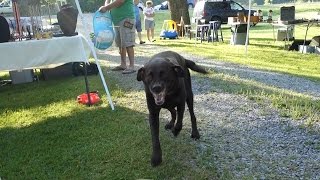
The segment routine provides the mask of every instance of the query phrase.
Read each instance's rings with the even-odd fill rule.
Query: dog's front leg
[[[171,116],[171,121],[169,122],[165,125],[165,129],[166,129],[169,130],[167,129],[173,130],[171,129],[175,126],[174,125],[176,118],[176,113],[177,113],[175,109],[176,108],[168,108],[169,112],[170,110]]]
[[[151,164],[152,166],[156,166],[160,164],[162,161],[162,152],[160,144],[159,135],[159,114],[160,110],[153,110],[155,111],[150,111],[149,117],[149,121],[151,133],[152,139],[152,144],[153,150],[151,160]]]
[[[177,121],[172,131],[172,133],[175,135],[173,136],[177,136],[180,132],[182,128],[183,114],[184,116],[185,106],[185,102],[182,103],[177,106]]]

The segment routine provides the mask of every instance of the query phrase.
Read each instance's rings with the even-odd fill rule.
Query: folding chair
[[[201,26],[204,25],[204,22],[202,23],[200,18],[193,18],[192,23],[194,23],[194,29],[191,27],[190,31],[189,29],[190,35],[190,40],[192,39],[192,35],[193,35],[195,40],[195,45],[197,41],[199,39],[200,39],[202,43],[202,41],[204,36],[204,32],[205,33],[207,32],[204,27]]]
[[[209,24],[210,22],[211,35],[210,35],[212,42],[217,41],[218,43],[219,39],[219,30],[220,32],[220,38],[223,43],[223,36],[221,26],[221,22],[219,21],[210,21]],[[210,39],[208,37],[208,43]]]

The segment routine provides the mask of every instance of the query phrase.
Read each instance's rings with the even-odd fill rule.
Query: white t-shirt
[[[154,7],[145,7],[143,12],[144,16],[145,14],[144,19],[151,20],[153,21],[155,19],[152,17],[147,17],[146,14],[150,15],[154,13],[155,12],[153,8]]]

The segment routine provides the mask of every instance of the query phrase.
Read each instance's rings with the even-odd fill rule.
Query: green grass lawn
[[[185,134],[175,138],[161,127],[161,141],[163,145],[164,165],[153,169],[150,164],[151,150],[151,142],[147,114],[141,112],[140,108],[147,109],[144,107],[128,108],[128,103],[134,107],[134,95],[144,96],[143,92],[132,92],[117,87],[111,78],[107,80],[113,99],[117,104],[116,111],[107,106],[106,95],[101,95],[105,104],[91,107],[87,107],[76,102],[76,95],[85,92],[83,77],[75,77],[42,82],[1,87],[0,92],[0,148],[0,177],[4,179],[140,179],[167,179],[172,178],[181,179],[191,177],[195,179],[209,179],[217,177],[215,167],[207,166],[202,160],[208,158],[204,156],[199,158],[192,139]],[[91,88],[103,92],[99,76],[91,76],[89,79]],[[194,167],[190,168],[191,163]]]
[[[155,169],[150,166],[151,146],[151,140],[146,111],[146,107],[141,107],[134,97],[145,95],[143,91],[134,91],[120,87],[112,77],[107,76],[106,79],[113,99],[116,103],[116,110],[112,111],[107,102],[99,76],[89,76],[90,88],[100,92],[104,103],[93,107],[87,107],[76,102],[76,96],[84,92],[85,90],[83,77],[78,77],[16,85],[0,86],[0,179],[7,179],[169,179],[219,179],[217,171],[210,161],[211,151],[200,154],[188,132],[183,131],[176,139],[170,133],[161,128],[160,134],[163,151],[163,164]],[[320,57],[314,54],[304,54],[283,50],[284,42],[273,42],[272,26],[262,23],[250,29],[250,45],[246,56],[244,46],[229,46],[230,30],[225,25],[223,31],[225,43],[199,43],[195,45],[194,40],[185,39],[171,40],[157,40],[156,45],[186,52],[218,60],[241,64],[251,67],[302,77],[320,83]],[[267,87],[259,83],[245,80],[225,74],[212,74],[211,78],[219,92],[242,94],[257,102],[267,100],[282,111],[282,116],[289,116],[295,119],[308,118],[310,125],[320,121],[320,101],[284,90]],[[156,38],[160,32],[163,20],[169,19],[170,15],[166,11],[157,13],[156,19],[157,25]],[[296,38],[303,38],[304,27],[296,27]],[[308,38],[318,34],[319,27],[313,27],[309,30]],[[308,10],[303,6],[298,5],[296,10],[303,15]],[[320,5],[315,3],[311,8],[319,10]],[[8,74],[1,72],[0,76],[8,79]]]
[[[196,42],[187,38],[182,38],[175,40],[163,40],[157,41],[157,45],[190,53],[219,61],[234,63],[244,65],[249,67],[291,75],[308,79],[320,84],[320,59],[318,54],[304,54],[294,51],[288,51],[284,49],[285,42],[281,41],[274,41],[274,36],[277,36],[277,28],[274,29],[269,23],[260,23],[255,26],[250,28],[249,43],[247,54],[246,55],[245,46],[236,46],[230,45],[231,32],[228,25],[222,25],[223,31],[224,42],[219,42],[211,43],[206,42],[200,43],[200,41]],[[263,99],[270,100],[275,107],[281,110],[283,116],[288,116],[297,119],[306,118],[309,125],[311,125],[315,122],[320,122],[320,100],[313,100],[306,96],[302,96],[285,90],[271,90],[268,88],[258,88],[254,85],[242,82],[238,79],[229,81],[229,84],[224,81],[217,80],[215,83],[222,87],[229,87],[224,89],[229,93],[244,94],[254,99],[259,100]],[[316,14],[320,9],[320,3],[314,3],[307,6],[304,4],[296,4],[296,8],[297,16],[302,17],[307,17],[311,14]],[[296,25],[294,35],[296,39],[304,39],[306,30],[306,25]],[[255,9],[261,9],[265,11],[272,8],[274,11],[274,19],[278,19],[280,7],[285,5],[271,5],[273,6],[253,7]],[[308,31],[306,39],[310,39],[315,36],[319,35],[320,24],[311,27]],[[163,11],[159,16],[168,18]],[[161,27],[158,27],[157,31],[161,31]],[[230,82],[232,87],[229,90]]]

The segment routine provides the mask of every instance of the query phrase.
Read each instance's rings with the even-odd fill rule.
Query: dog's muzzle
[[[154,98],[155,102],[156,105],[160,105],[164,104],[165,100],[165,89],[163,88],[159,85],[156,85],[152,87],[151,90],[152,94]]]
[[[165,101],[165,97],[164,92],[160,92],[162,93],[156,94],[152,93],[154,98],[155,102],[156,105],[160,105],[164,104]]]

